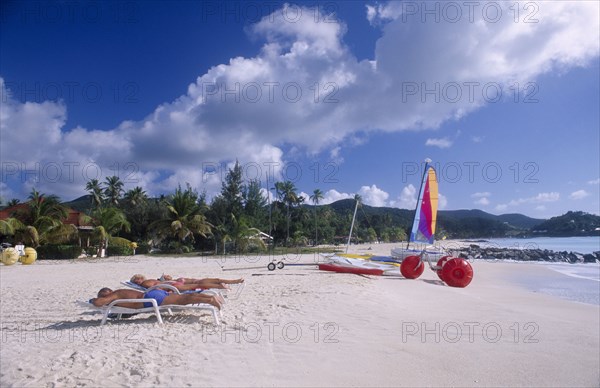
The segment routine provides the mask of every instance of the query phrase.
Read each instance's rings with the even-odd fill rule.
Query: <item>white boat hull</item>
[[[391,249],[391,256],[399,261],[403,260],[409,256],[419,256],[424,251],[421,249],[408,249],[399,247]],[[426,249],[425,251],[429,257],[432,262],[436,262],[442,257],[446,255],[445,252],[433,249]]]

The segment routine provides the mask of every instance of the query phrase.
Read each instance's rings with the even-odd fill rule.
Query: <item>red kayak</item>
[[[334,264],[328,264],[324,263],[318,265],[319,270],[329,271],[343,273],[361,274],[368,275],[375,275],[379,276],[383,275],[384,271],[380,269],[370,268],[364,268],[351,266],[347,266]]]

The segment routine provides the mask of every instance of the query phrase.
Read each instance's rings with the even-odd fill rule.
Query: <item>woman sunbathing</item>
[[[159,279],[147,279],[143,274],[136,274],[129,280],[133,283],[146,288],[149,288],[159,284],[169,284],[175,287],[180,291],[186,291],[200,289],[229,289],[229,284],[236,284],[243,283],[244,279],[241,278],[232,280],[216,278],[207,278],[203,279],[185,278],[181,277],[176,279],[169,275],[164,275]]]

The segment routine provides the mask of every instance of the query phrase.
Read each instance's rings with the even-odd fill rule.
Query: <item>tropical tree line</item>
[[[117,237],[132,242],[141,250],[157,249],[166,252],[210,251],[216,253],[241,252],[265,249],[269,246],[301,246],[323,244],[345,244],[352,220],[352,208],[345,211],[320,205],[324,193],[319,189],[315,189],[309,199],[312,205],[305,204],[305,198],[299,195],[294,183],[290,181],[276,182],[265,191],[258,180],[244,181],[241,167],[238,162],[228,172],[222,184],[220,193],[208,203],[206,193],[199,193],[187,183],[185,187],[179,186],[174,193],[151,199],[141,186],[125,191],[123,182],[116,176],[107,177],[103,182],[93,178],[84,186],[89,198],[79,224],[88,226],[86,232],[66,223],[68,209],[56,195],[48,195],[32,190],[27,202],[8,219],[0,221],[0,236],[3,240],[18,241],[34,247],[45,244],[74,244],[99,250],[107,247],[112,238]],[[391,218],[374,220],[375,227],[363,217],[354,227],[353,242],[398,241],[406,239],[406,229],[392,224]],[[11,200],[7,205],[15,205],[19,201]],[[360,203],[360,196],[354,199]]]

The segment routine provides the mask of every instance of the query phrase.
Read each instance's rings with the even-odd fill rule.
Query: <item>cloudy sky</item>
[[[0,123],[1,197],[25,199],[32,188],[70,200],[85,194],[85,182],[118,174],[127,189],[141,185],[151,196],[170,192],[187,182],[210,197],[219,192],[223,178],[236,159],[243,165],[245,179],[260,179],[266,191],[275,181],[292,180],[302,194],[321,188],[327,203],[359,193],[368,205],[413,208],[425,158],[432,159],[438,173],[442,209],[481,209],[495,214],[520,213],[543,219],[576,210],[600,214],[599,37],[600,33],[598,2],[285,2],[271,1],[225,2],[30,2],[2,2],[0,25]]]

